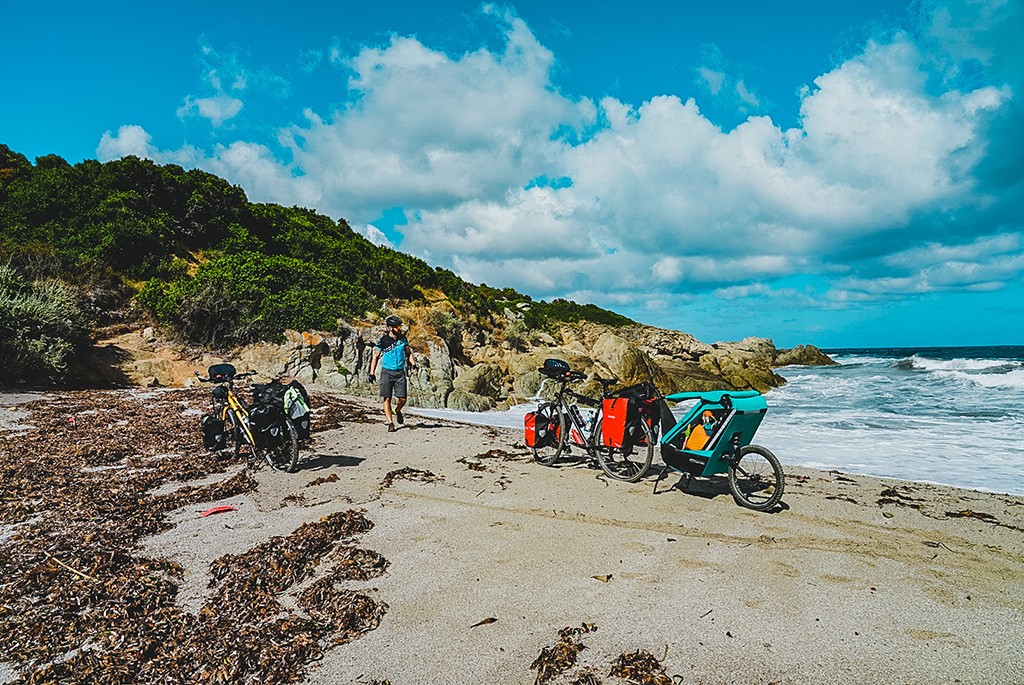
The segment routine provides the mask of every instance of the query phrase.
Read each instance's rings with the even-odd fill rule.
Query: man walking
[[[406,368],[415,369],[406,337],[402,329],[402,321],[398,316],[392,315],[385,318],[386,332],[371,352],[369,381],[374,382],[377,363],[381,363],[380,382],[380,393],[382,397],[388,432],[396,431],[395,420],[400,425],[404,423],[402,409],[406,403],[408,393]],[[396,401],[392,413],[392,396]]]

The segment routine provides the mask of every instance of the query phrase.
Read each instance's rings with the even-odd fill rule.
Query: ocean
[[[826,367],[789,366],[778,370],[788,383],[765,394],[769,410],[753,442],[770,448],[784,464],[905,480],[935,483],[985,491],[1024,495],[1024,346],[956,347],[847,349],[825,350],[840,366]],[[533,405],[523,404],[506,411],[477,413],[414,408],[415,413],[479,424],[522,428],[524,415]]]

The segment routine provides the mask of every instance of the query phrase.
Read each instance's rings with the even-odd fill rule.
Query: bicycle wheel
[[[538,412],[547,413],[553,417],[557,430],[555,438],[548,444],[542,447],[532,447],[534,459],[539,463],[546,466],[550,466],[557,460],[564,450],[566,442],[567,428],[566,418],[561,406],[556,404],[546,403],[538,407]]]
[[[291,473],[295,471],[298,463],[299,447],[298,432],[290,418],[285,417],[283,424],[283,434],[274,444],[259,448],[258,451],[272,468],[276,470]]]
[[[598,461],[602,469],[609,477],[627,482],[635,482],[641,479],[650,468],[654,454],[656,438],[651,428],[646,421],[640,420],[639,424],[643,437],[629,452],[620,448],[608,447],[597,447]],[[594,427],[595,435],[601,435],[601,424]]]
[[[784,487],[784,475],[779,461],[771,451],[758,445],[748,445],[740,449],[739,457],[730,467],[728,473],[729,488],[736,502],[741,506],[759,511],[767,511],[776,506],[782,498]]]

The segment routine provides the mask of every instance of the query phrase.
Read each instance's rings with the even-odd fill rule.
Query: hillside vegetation
[[[286,329],[333,331],[341,319],[374,319],[388,306],[429,298],[447,302],[452,318],[435,322],[439,328],[463,325],[494,327],[497,313],[516,310],[518,325],[528,330],[549,330],[561,323],[586,321],[617,326],[633,323],[624,317],[595,306],[560,300],[539,303],[515,290],[468,283],[450,271],[398,251],[372,244],[341,220],[335,221],[310,209],[249,202],[241,188],[211,174],[131,157],[105,163],[89,160],[73,165],[54,154],[30,160],[0,143],[0,376],[9,381],[58,379],[71,361],[88,345],[90,329],[149,318],[182,343],[208,348],[225,348],[263,341],[278,342]]]

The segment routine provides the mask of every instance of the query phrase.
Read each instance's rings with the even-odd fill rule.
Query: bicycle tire
[[[729,489],[738,505],[757,511],[767,511],[773,509],[781,500],[784,489],[784,475],[780,463],[775,455],[768,449],[758,445],[747,445],[741,449],[738,457],[730,466],[728,472]]]
[[[656,439],[653,431],[646,421],[639,421],[644,437],[645,444],[638,444],[634,446],[636,458],[630,458],[634,456],[621,448],[602,446],[596,448],[599,464],[604,472],[611,478],[627,482],[636,482],[643,478],[649,470],[653,459]],[[600,423],[594,427],[594,435],[601,436],[601,427]]]
[[[537,411],[542,411],[548,408],[552,409],[557,416],[557,424],[558,426],[557,437],[553,444],[548,445],[544,447],[532,447],[534,460],[545,466],[552,466],[565,449],[567,430],[565,414],[560,404],[545,403],[540,405]]]
[[[282,472],[293,473],[297,467],[299,451],[299,443],[298,432],[290,418],[284,417],[284,434],[278,444],[261,448],[258,450],[271,468]]]

